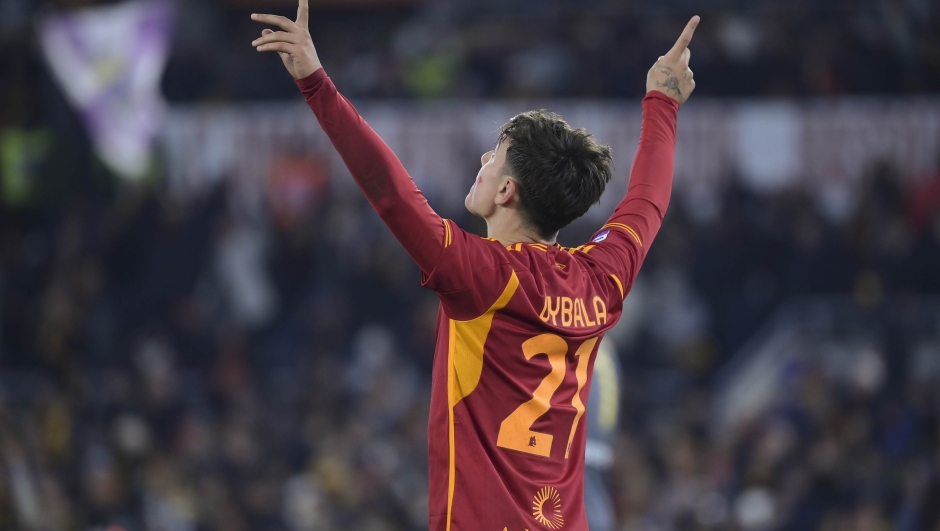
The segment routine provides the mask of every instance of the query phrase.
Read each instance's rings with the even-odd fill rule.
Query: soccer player
[[[623,302],[660,227],[671,194],[677,112],[695,87],[687,48],[700,18],[693,17],[672,49],[656,62],[648,74],[641,135],[626,197],[591,241],[574,249],[557,245],[556,234],[598,202],[612,171],[611,151],[582,129],[573,129],[556,114],[536,110],[515,116],[503,126],[494,148],[481,156],[481,168],[464,202],[469,211],[486,220],[488,238],[474,236],[434,212],[394,154],[338,91],[322,68],[308,29],[308,0],[300,0],[296,21],[273,15],[252,15],[253,20],[277,27],[279,31],[266,30],[252,43],[259,52],[277,52],[368,201],[421,269],[423,285],[437,291],[441,301],[433,371],[429,431],[430,531],[588,530],[584,506],[585,409],[598,342],[620,317]]]

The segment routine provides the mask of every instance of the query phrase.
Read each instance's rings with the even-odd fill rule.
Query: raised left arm
[[[351,103],[339,93],[321,65],[307,27],[308,15],[307,0],[299,0],[297,21],[273,15],[252,15],[253,20],[278,27],[281,31],[264,30],[261,37],[252,43],[259,52],[278,52],[286,67],[305,96],[306,101],[334,146],[340,154],[354,179],[369,202],[412,258],[427,275],[434,270],[445,244],[445,227],[441,218],[434,211],[393,152],[361,117]]]

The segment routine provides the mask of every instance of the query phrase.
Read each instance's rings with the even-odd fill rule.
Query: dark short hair
[[[520,201],[526,221],[544,238],[553,238],[559,230],[586,213],[591,206],[598,203],[612,174],[613,164],[610,146],[600,144],[584,128],[574,129],[559,115],[542,109],[519,114],[506,123],[501,130],[500,141],[510,139],[503,171],[513,177],[518,184]]]

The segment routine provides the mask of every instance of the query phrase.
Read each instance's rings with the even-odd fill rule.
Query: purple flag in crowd
[[[41,20],[39,31],[41,47],[52,72],[70,101],[80,112],[98,155],[111,170],[130,181],[142,178],[150,166],[154,143],[162,125],[166,105],[160,92],[160,83],[167,59],[172,25],[173,5],[165,0],[135,0],[115,5],[86,8],[54,13]]]

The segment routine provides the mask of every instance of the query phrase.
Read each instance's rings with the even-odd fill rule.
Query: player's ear
[[[502,176],[498,186],[496,195],[494,200],[497,205],[508,206],[517,195],[518,191],[518,185],[510,176]]]

